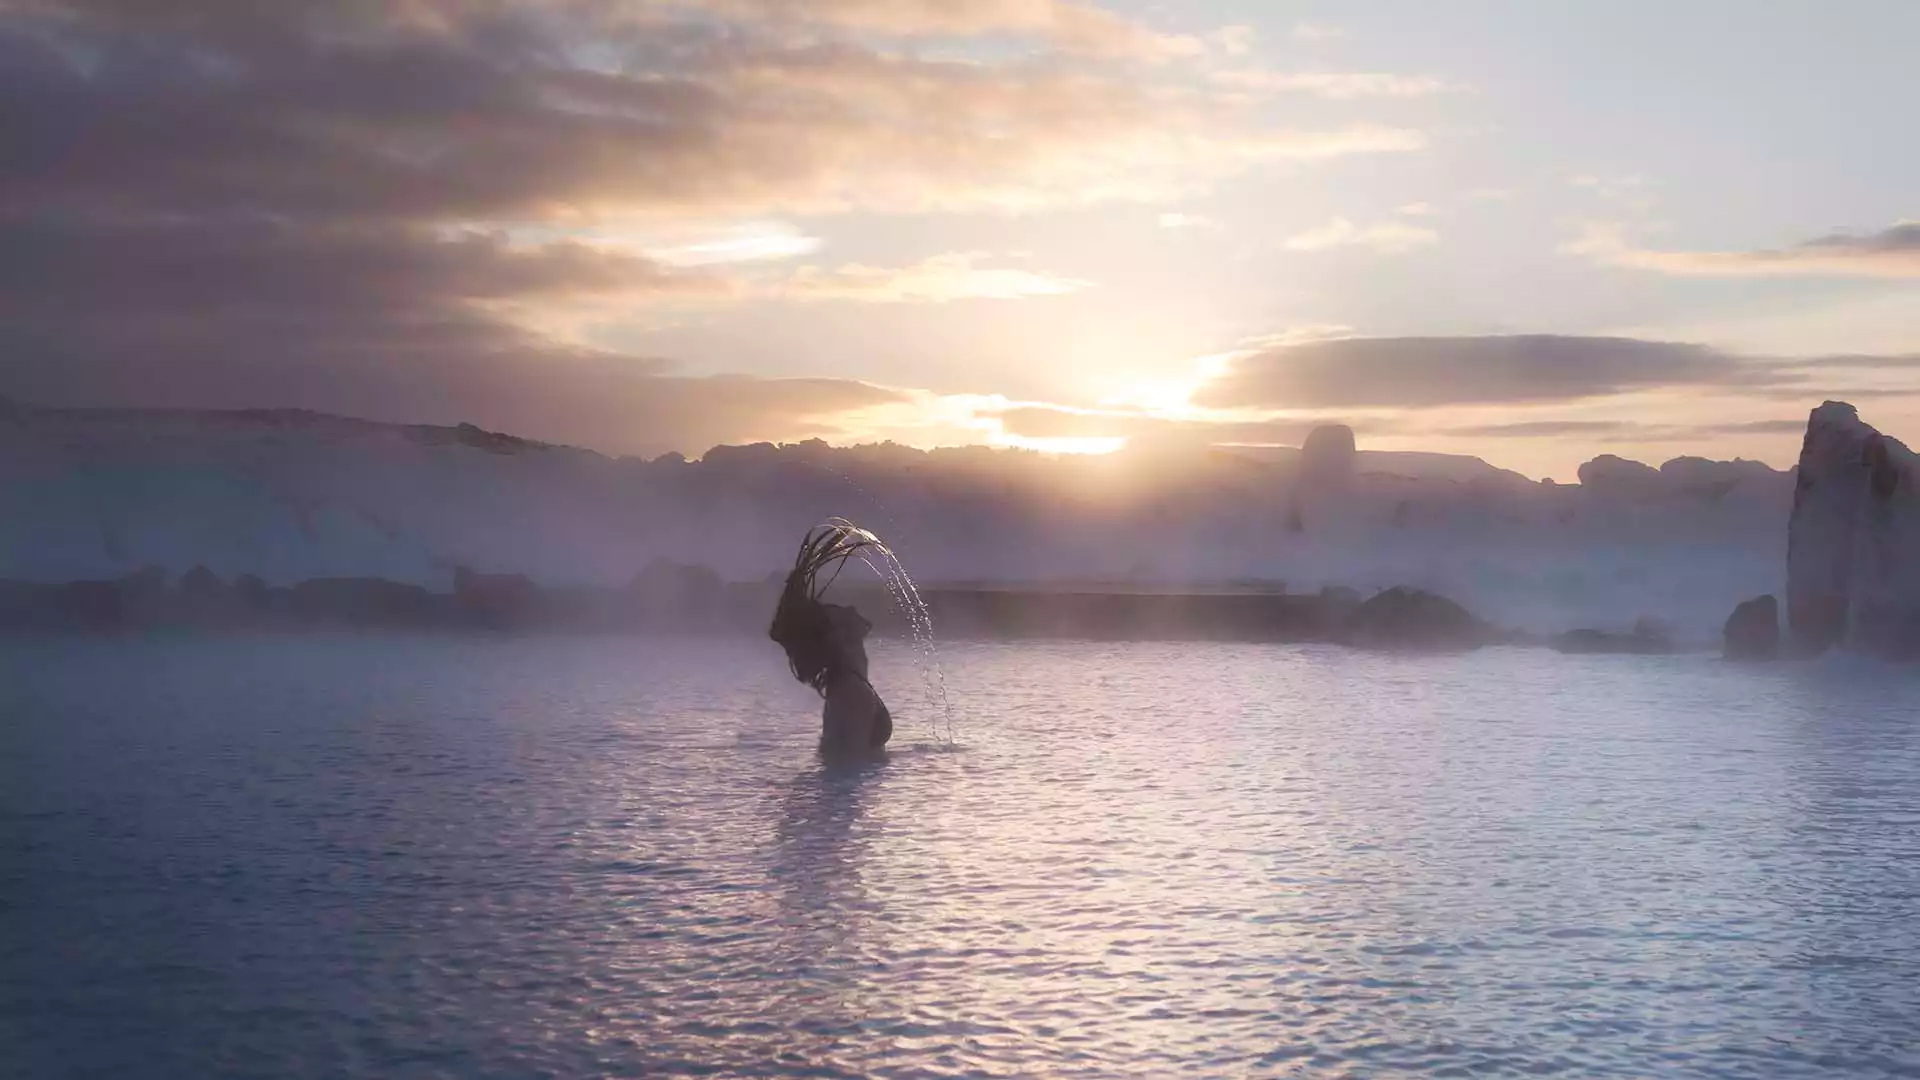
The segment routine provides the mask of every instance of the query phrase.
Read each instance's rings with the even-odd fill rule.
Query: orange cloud
[[[1704,277],[1807,276],[1874,278],[1920,278],[1920,221],[1904,221],[1879,231],[1865,234],[1839,233],[1819,237],[1785,249],[1738,251],[1658,251],[1639,248],[1628,241],[1623,226],[1590,222],[1576,240],[1562,247],[1565,252],[1586,256],[1607,265],[1652,271],[1671,275]]]
[[[1366,72],[1348,73],[1320,72],[1284,72],[1257,70],[1233,70],[1213,73],[1212,80],[1218,85],[1246,91],[1306,93],[1333,99],[1381,97],[1421,97],[1460,91],[1462,86],[1435,77]]]
[[[1420,132],[1367,124],[1298,131],[1176,58],[1206,47],[1075,0],[310,0],[295,3],[0,0],[0,131],[0,282],[0,384],[43,401],[303,406],[400,419],[471,419],[493,427],[622,448],[823,431],[846,412],[899,406],[899,392],[841,380],[698,380],[581,345],[569,326],[642,306],[757,296],[903,302],[1058,295],[1088,283],[954,253],[902,267],[822,266],[785,278],[739,263],[805,252],[814,241],[792,229],[662,246],[650,257],[642,239],[688,223],[777,219],[785,212],[1008,210],[1181,196],[1266,162],[1405,152],[1424,146]],[[979,36],[1020,38],[1021,49],[975,49]]]
[[[937,255],[908,266],[893,268],[851,264],[829,269],[807,265],[775,289],[774,295],[799,300],[845,300],[869,302],[942,302],[964,299],[1009,299],[1061,295],[1092,287],[1090,282],[1014,268],[977,265],[983,254],[962,252]]]
[[[1326,224],[1291,237],[1283,243],[1288,250],[1310,252],[1346,246],[1362,246],[1387,254],[1397,254],[1438,242],[1439,234],[1432,229],[1395,221],[1387,221],[1362,227],[1342,218],[1336,218]]]

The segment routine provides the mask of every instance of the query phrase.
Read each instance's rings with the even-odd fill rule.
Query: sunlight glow
[[[1128,441],[1127,437],[1031,437],[1009,434],[1002,432],[991,439],[994,446],[1032,450],[1044,453],[1079,455],[1103,455],[1115,453],[1125,447]]]
[[[1096,404],[1104,408],[1138,410],[1172,419],[1190,418],[1202,412],[1190,404],[1192,396],[1205,384],[1224,375],[1240,352],[1234,351],[1198,357],[1190,360],[1186,373],[1173,377],[1142,380],[1119,392],[1101,397]]]
[[[738,224],[710,237],[696,239],[674,245],[648,248],[648,254],[670,265],[697,266],[739,262],[785,259],[813,253],[822,245],[819,238],[803,234],[791,225],[775,222]]]

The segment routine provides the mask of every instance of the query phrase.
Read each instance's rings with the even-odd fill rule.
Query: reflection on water
[[[680,648],[625,642],[338,641],[0,645],[0,1072],[26,1076],[1029,1075],[1907,1075],[1920,1068],[1920,739],[1913,682],[1881,669],[1841,663],[1757,670],[1698,658],[1570,657],[1524,652],[1394,660],[1332,650],[1203,645],[944,646],[963,748],[913,745],[919,716],[886,761],[824,767],[813,757],[818,702],[753,644]],[[876,651],[876,677],[913,678],[907,652]]]

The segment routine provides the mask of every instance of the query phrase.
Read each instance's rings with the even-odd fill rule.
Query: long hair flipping
[[[829,611],[820,597],[844,567],[845,561],[882,546],[872,534],[839,518],[810,530],[801,544],[791,571],[788,575],[769,630],[769,637],[784,648],[794,677],[824,695],[829,678],[842,661]]]

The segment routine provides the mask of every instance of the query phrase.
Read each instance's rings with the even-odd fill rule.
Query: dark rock
[[[1346,626],[1346,636],[1354,644],[1367,647],[1423,649],[1471,649],[1498,640],[1500,635],[1457,603],[1437,594],[1405,586],[1396,586],[1369,598],[1355,609]]]
[[[269,590],[263,579],[254,574],[242,574],[235,579],[232,586],[233,593],[249,608],[258,608],[264,605]]]
[[[1350,611],[1361,604],[1362,598],[1358,590],[1342,585],[1330,585],[1322,588],[1319,593],[1321,600],[1330,606]]]
[[[1362,604],[1362,598],[1358,591],[1346,586],[1335,585],[1323,587],[1317,595],[1318,607],[1322,635],[1328,639],[1337,640],[1345,638],[1356,612]]]
[[[1309,433],[1302,446],[1302,475],[1308,482],[1323,486],[1339,486],[1349,482],[1354,473],[1357,454],[1354,431],[1346,425],[1333,424],[1316,427]]]
[[[1745,601],[1736,606],[1724,625],[1724,651],[1727,659],[1768,660],[1778,656],[1781,635],[1779,609],[1776,598],[1769,594]]]
[[[478,573],[459,565],[454,571],[454,593],[456,605],[464,619],[474,625],[501,628],[527,625],[539,618],[543,604],[543,591],[525,575]]]
[[[1629,497],[1642,497],[1657,494],[1664,488],[1660,471],[1641,462],[1622,458],[1611,454],[1603,454],[1579,466],[1577,475],[1581,485],[1598,493]]]
[[[56,629],[61,621],[60,612],[61,588],[57,586],[24,581],[0,580],[0,630],[12,632],[32,632]]]
[[[290,597],[294,613],[306,619],[356,626],[418,627],[432,624],[439,609],[435,596],[424,587],[376,578],[325,578],[303,581],[292,588]]]
[[[1556,651],[1573,654],[1606,654],[1663,655],[1678,651],[1665,627],[1650,620],[1641,619],[1630,633],[1620,633],[1584,628],[1554,636],[1549,643]]]
[[[151,566],[115,580],[81,580],[45,586],[28,586],[32,615],[27,621],[43,629],[74,630],[97,633],[111,633],[132,630],[155,618],[164,607],[167,580],[164,569]]]
[[[1802,446],[1788,531],[1788,566],[1785,610],[1788,636],[1797,655],[1816,654],[1838,645],[1894,658],[1914,655],[1920,648],[1920,567],[1911,556],[1920,546],[1920,456],[1862,421],[1852,405],[1829,400],[1811,412]]]
[[[178,586],[182,594],[191,598],[204,600],[224,597],[229,591],[226,585],[213,573],[203,565],[196,565],[179,578]]]
[[[205,566],[197,565],[181,576],[177,584],[177,596],[172,621],[184,621],[187,625],[204,626],[219,625],[233,621],[244,609],[244,603],[240,597]]]
[[[164,568],[154,565],[146,565],[139,570],[120,579],[121,586],[128,599],[137,602],[148,601],[163,595],[167,589],[168,579]]]

